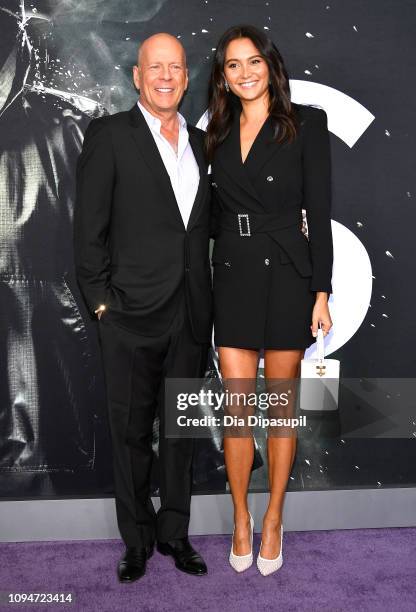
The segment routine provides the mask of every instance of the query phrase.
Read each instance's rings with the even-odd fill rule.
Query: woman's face
[[[249,38],[241,38],[233,40],[229,43],[226,50],[224,66],[224,75],[229,85],[231,91],[242,100],[251,101],[262,97],[268,92],[269,76],[269,71],[268,66],[264,58],[260,55],[258,50]]]

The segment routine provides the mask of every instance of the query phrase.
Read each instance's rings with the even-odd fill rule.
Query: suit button
[[[212,187],[217,188],[218,187],[217,183],[213,182],[211,183]]]
[[[189,267],[185,267],[185,271],[188,272],[190,271],[190,268]]]
[[[267,257],[264,261],[265,265],[268,266],[269,266],[270,262],[270,259],[268,258]]]
[[[272,176],[268,176],[267,179],[268,182],[272,182],[274,179],[274,177]]]

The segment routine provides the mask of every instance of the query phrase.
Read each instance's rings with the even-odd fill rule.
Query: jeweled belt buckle
[[[249,215],[247,214],[238,214],[238,218],[239,230],[240,236],[244,237],[249,236],[251,236],[251,231],[250,226]],[[246,224],[246,231],[243,231],[243,226],[242,219],[244,219]]]

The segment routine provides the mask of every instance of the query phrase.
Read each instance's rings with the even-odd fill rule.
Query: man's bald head
[[[188,84],[188,74],[186,63],[185,51],[181,43],[172,35],[165,33],[158,33],[144,40],[138,50],[138,65],[133,67],[133,76],[135,85],[140,92],[140,101],[149,111],[156,115],[176,112]]]
[[[168,33],[157,33],[147,38],[139,45],[137,55],[137,65],[140,66],[143,56],[151,55],[154,50],[159,47],[176,49],[180,53],[182,54],[184,63],[186,67],[186,54],[183,46],[176,37]]]

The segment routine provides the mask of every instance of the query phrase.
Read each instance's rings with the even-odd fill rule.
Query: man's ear
[[[139,90],[139,78],[140,68],[138,65],[134,65],[133,68],[132,73],[133,71],[133,79],[135,87]]]

